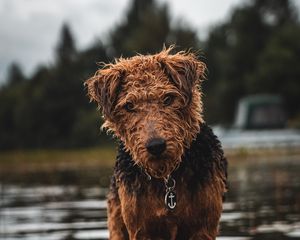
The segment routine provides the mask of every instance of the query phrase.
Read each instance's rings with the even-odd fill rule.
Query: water
[[[105,196],[107,192],[105,186],[100,187],[98,182],[81,184],[66,183],[54,181],[55,185],[48,181],[44,183],[42,179],[43,174],[37,173],[39,179],[38,184],[33,185],[18,181],[5,181],[4,177],[0,186],[0,239],[7,240],[27,239],[60,240],[108,239]],[[288,157],[230,160],[229,174],[230,178],[230,190],[227,196],[221,220],[221,233],[217,240],[260,240],[268,239],[277,240],[300,239],[300,156],[296,157]],[[34,179],[33,172],[30,179]],[[83,178],[82,172],[79,177]],[[76,175],[76,171],[74,172],[72,176]]]

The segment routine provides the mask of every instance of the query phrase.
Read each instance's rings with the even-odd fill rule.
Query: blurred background
[[[222,217],[219,240],[300,239],[300,16],[300,2],[296,0],[228,0],[201,1],[191,0],[118,0],[105,1],[89,0],[85,1],[55,0],[0,0],[0,228],[0,239],[58,239],[108,239],[105,197],[113,169],[115,154],[114,139],[100,131],[101,118],[95,104],[89,103],[83,83],[88,78],[98,69],[97,62],[110,62],[119,56],[129,57],[139,53],[157,53],[165,45],[177,44],[176,50],[191,49],[200,53],[198,58],[208,65],[207,79],[202,85],[205,121],[211,125],[222,142],[229,164],[230,188]]]

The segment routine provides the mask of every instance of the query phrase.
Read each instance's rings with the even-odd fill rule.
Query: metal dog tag
[[[167,191],[165,195],[165,203],[166,207],[170,210],[174,210],[176,206],[177,202],[176,197],[176,193],[173,191]]]

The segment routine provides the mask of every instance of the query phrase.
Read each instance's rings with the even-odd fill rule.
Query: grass
[[[31,150],[24,150],[0,152],[0,183],[7,183],[12,184],[14,183],[26,185],[26,184],[33,185],[47,184],[54,185],[70,184],[74,185],[87,185],[96,184],[103,187],[108,187],[115,160],[116,150],[112,145],[111,147],[106,147],[79,149],[63,149],[51,150],[47,149]]]
[[[225,154],[230,161],[247,161],[254,158],[260,159],[264,158],[265,159],[273,159],[279,157],[280,158],[287,156],[299,156],[300,154],[300,149],[295,147],[279,147],[277,148],[251,148],[245,149],[247,148],[231,149],[225,149]]]
[[[69,169],[85,167],[91,167],[95,166],[100,167],[112,167],[114,164],[116,153],[116,149],[113,147],[100,147],[98,148],[76,149],[71,149],[47,150],[43,149],[35,150],[23,150],[0,152],[0,173],[4,171],[9,171],[13,166],[14,171],[19,170],[30,170],[62,169],[69,168]]]
[[[109,183],[115,161],[116,153],[116,148],[112,146],[105,147],[78,149],[67,149],[51,150],[47,149],[31,150],[24,150],[0,152],[0,182],[31,184],[31,185],[44,183],[51,184],[93,184],[98,183],[102,186],[107,187]],[[289,156],[298,156],[294,159],[298,160],[300,155],[300,150],[296,149],[282,148],[276,149],[243,149],[233,150],[225,149],[225,154],[229,162],[229,166],[233,167],[237,167],[242,164],[254,164],[267,161],[281,161]]]
[[[108,146],[104,147],[79,149],[68,149],[50,150],[46,149],[32,150],[23,150],[0,152],[0,173],[12,170],[17,171],[40,170],[75,169],[97,167],[99,168],[104,167],[113,167],[116,155],[116,148],[112,146]],[[225,154],[229,160],[233,160],[243,161],[253,157],[264,158],[280,156],[300,155],[300,150],[296,149],[279,148],[277,149],[249,149],[225,150]]]

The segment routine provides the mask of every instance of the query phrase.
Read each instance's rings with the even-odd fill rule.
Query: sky
[[[61,27],[64,22],[70,25],[78,49],[82,49],[87,47],[94,41],[100,39],[105,42],[110,30],[114,27],[115,24],[122,21],[124,14],[130,5],[130,0],[20,0],[0,0],[0,83],[6,79],[7,69],[12,62],[18,62],[27,76],[32,75],[37,66],[41,64],[50,64],[53,59],[55,47],[57,44]],[[209,1],[205,0],[156,0],[161,3],[168,3],[173,23],[178,20],[182,20],[190,25],[197,31],[200,38],[205,38],[208,31],[209,27],[225,20],[229,17],[232,10],[237,5],[244,4],[245,0],[213,0]]]

